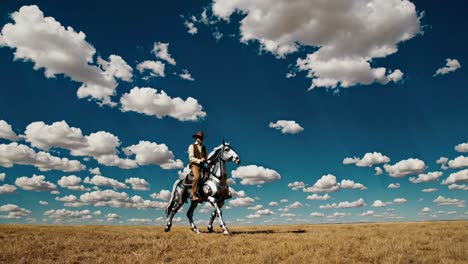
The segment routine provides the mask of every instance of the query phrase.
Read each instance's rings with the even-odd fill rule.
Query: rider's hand
[[[203,158],[202,157],[201,162],[205,162],[206,160],[207,159]]]

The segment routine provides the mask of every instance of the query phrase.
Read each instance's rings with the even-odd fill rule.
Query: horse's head
[[[224,142],[224,139],[223,142],[221,146],[220,145],[221,151],[221,159],[223,159],[225,161],[232,161],[236,164],[239,165],[241,161],[239,156],[230,145],[229,143]]]

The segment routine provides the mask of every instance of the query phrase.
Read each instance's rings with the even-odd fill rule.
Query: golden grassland
[[[217,233],[204,233],[197,235],[191,232],[188,226],[174,226],[171,232],[165,233],[162,226],[75,226],[53,225],[0,225],[0,262],[5,263],[468,263],[468,221],[453,221],[449,222],[340,224],[293,225],[275,226],[230,226],[231,235],[227,236],[221,234],[221,228],[216,229]]]

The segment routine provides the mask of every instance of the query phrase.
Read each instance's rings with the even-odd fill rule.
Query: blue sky
[[[318,5],[318,1],[298,1],[299,5],[286,8],[283,1],[241,1],[231,4],[225,0],[216,1],[159,3],[155,1],[81,1],[73,4],[53,1],[1,1],[0,6],[0,81],[0,173],[4,179],[0,184],[0,223],[13,223],[160,224],[167,192],[187,164],[187,149],[193,133],[202,129],[208,136],[204,143],[211,149],[225,139],[233,145],[242,159],[240,167],[229,164],[230,175],[236,177],[230,186],[239,194],[226,204],[224,216],[231,225],[260,224],[467,219],[465,206],[468,172],[467,78],[464,72],[467,41],[463,34],[467,25],[462,13],[464,4],[448,0],[442,5],[435,1],[384,1],[374,0],[337,2],[336,6]],[[205,207],[194,216],[201,224],[209,219]],[[185,213],[180,213],[180,224],[187,224]],[[360,158],[347,165],[344,158]],[[55,157],[42,162],[47,153]],[[314,194],[322,200],[306,199]],[[399,184],[399,188],[389,188],[389,184]],[[21,155],[27,148],[31,156]],[[444,164],[435,163],[443,156]],[[383,171],[376,176],[376,166]]]

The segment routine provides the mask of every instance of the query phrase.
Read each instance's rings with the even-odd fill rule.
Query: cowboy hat
[[[199,131],[195,134],[191,136],[194,138],[195,138],[199,137],[203,139],[204,137],[205,139],[204,133],[201,131]]]

